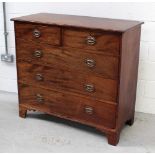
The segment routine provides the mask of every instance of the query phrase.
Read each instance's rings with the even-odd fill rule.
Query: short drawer
[[[16,22],[15,23],[15,30],[16,30],[15,32],[16,38],[24,40],[29,41],[37,42],[41,42],[53,45],[60,45],[60,39],[61,41],[60,32],[60,28],[55,26],[51,26],[35,24],[28,23]],[[31,43],[29,42],[29,46]]]
[[[75,71],[79,71],[86,74],[91,73],[103,76],[105,78],[113,79],[117,79],[118,77],[118,72],[119,58],[117,57],[109,56],[99,52],[95,51],[85,50],[81,49],[67,48],[62,49],[53,47],[48,45],[36,43],[31,43],[31,46],[29,46],[29,43],[21,41],[20,39],[16,39],[18,44],[16,48],[17,50],[17,59],[19,60],[23,60],[28,61],[31,63],[44,64],[42,65],[54,66],[60,68],[67,69],[69,68]]]
[[[55,67],[51,66],[51,67],[33,64],[28,63],[24,62],[20,61],[22,62],[18,62],[17,67],[18,65],[18,75],[19,81],[23,81],[23,82],[39,86],[43,88],[54,89],[68,91],[82,95],[84,95],[87,97],[91,97],[95,99],[101,100],[114,101],[115,103],[117,96],[117,82],[116,80],[106,79],[100,76],[96,76],[92,74],[82,74],[79,72],[68,69],[69,70],[65,70],[62,68]]]
[[[79,48],[85,50],[85,49],[90,50],[96,50],[101,51],[107,54],[112,55],[118,56],[119,54],[119,43],[120,37],[118,34],[107,32],[103,32],[91,30],[87,30],[71,29],[65,29],[63,34],[64,36],[64,43],[63,41],[64,46],[71,47]]]
[[[66,93],[52,90],[48,90],[30,86],[25,84],[19,83],[20,98],[20,105],[26,106],[30,109],[34,109],[61,117],[85,123],[86,124],[96,126],[105,126],[110,128],[114,128],[115,127],[116,115],[116,105],[106,103],[91,99],[88,100],[88,99],[80,97]]]

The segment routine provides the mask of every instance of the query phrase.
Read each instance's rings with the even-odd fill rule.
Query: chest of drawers
[[[99,18],[64,15],[41,13],[32,15],[20,17],[12,19],[15,23],[16,50],[17,62],[18,83],[19,101],[19,116],[25,118],[26,116],[27,110],[36,110],[62,118],[81,123],[94,127],[106,134],[108,139],[109,144],[116,145],[119,140],[120,132],[125,123],[132,125],[134,118],[134,112],[136,93],[137,74],[138,66],[141,23],[136,21],[118,20]]]

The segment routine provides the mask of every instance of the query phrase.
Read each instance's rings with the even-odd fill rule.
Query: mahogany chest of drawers
[[[82,123],[96,128],[106,134],[108,139],[109,144],[116,145],[119,140],[120,132],[125,123],[132,125],[134,120],[134,111],[136,94],[137,76],[139,53],[140,35],[142,22],[134,21],[98,18],[64,15],[41,13],[38,14],[30,15],[12,19],[15,23],[16,50],[17,60],[18,85],[19,97],[19,116],[25,118],[26,116],[27,110],[35,110],[66,119]]]

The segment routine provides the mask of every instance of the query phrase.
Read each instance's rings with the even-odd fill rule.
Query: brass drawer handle
[[[41,36],[41,32],[39,30],[35,29],[33,32],[33,36],[37,38],[39,38]]]
[[[87,84],[84,86],[86,91],[89,92],[94,92],[95,90],[94,85],[91,84]]]
[[[87,58],[85,60],[86,65],[91,68],[93,68],[96,64],[95,60]]]
[[[44,79],[42,74],[36,74],[36,76],[35,77],[37,81],[43,81],[43,79]]]
[[[42,95],[40,94],[36,94],[36,101],[39,103],[43,103],[44,101],[44,99]]]
[[[88,36],[86,40],[88,45],[93,45],[97,42],[96,41],[95,37],[91,36]]]
[[[43,54],[42,51],[38,50],[34,51],[34,56],[37,58],[41,58]]]
[[[85,107],[84,111],[85,109],[85,113],[89,114],[93,114],[94,110],[92,107],[87,107],[89,106]]]

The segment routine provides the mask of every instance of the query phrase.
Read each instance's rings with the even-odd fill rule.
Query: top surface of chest
[[[11,19],[14,21],[18,21],[35,23],[52,25],[63,26],[86,28],[103,30],[107,31],[124,32],[131,28],[136,26],[142,24],[142,22],[126,20],[114,19],[102,18],[92,17],[82,16],[78,16],[58,14],[42,13],[37,13],[39,14],[35,14],[21,17]]]

